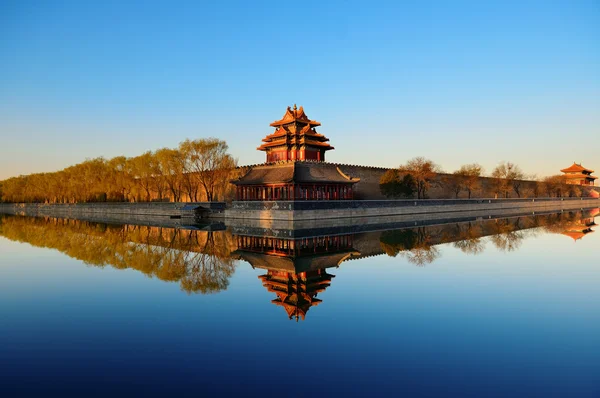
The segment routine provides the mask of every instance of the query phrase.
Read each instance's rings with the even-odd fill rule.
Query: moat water
[[[311,236],[304,231],[302,238],[284,239],[281,231],[249,231],[221,225],[179,229],[0,215],[0,396],[233,396],[321,396],[600,397],[600,233],[594,233],[597,210],[469,221],[391,230]]]

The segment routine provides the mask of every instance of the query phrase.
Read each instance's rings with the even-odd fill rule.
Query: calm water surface
[[[6,216],[0,216],[0,396],[186,395],[207,396],[239,393],[251,396],[447,396],[600,397],[600,234],[593,233],[596,211],[478,221],[395,230],[275,240],[267,234],[244,235],[231,228],[225,231],[203,231]]]

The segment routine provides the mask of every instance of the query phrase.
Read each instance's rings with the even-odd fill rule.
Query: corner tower
[[[256,149],[266,152],[266,162],[269,163],[280,161],[297,160],[302,160],[325,161],[325,152],[334,149],[328,142],[330,140],[317,132],[314,128],[321,125],[319,122],[309,119],[304,112],[303,107],[297,108],[295,104],[293,109],[288,107],[282,119],[272,123],[269,125],[276,128],[275,132],[262,140],[263,144]]]

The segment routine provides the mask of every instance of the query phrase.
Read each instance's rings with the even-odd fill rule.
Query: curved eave
[[[598,177],[592,175],[582,174],[567,174],[563,176],[563,177],[567,179],[590,179],[594,180],[598,178]]]
[[[564,169],[559,170],[564,173],[575,172],[584,172],[593,173],[594,171],[595,170],[588,169],[582,166],[577,164],[574,164],[569,167]]]
[[[297,122],[310,124],[312,127],[321,126],[321,123],[316,121],[311,120],[293,119],[286,120],[282,119],[283,120],[276,121],[270,124],[270,126],[274,127],[278,127],[289,123]]]

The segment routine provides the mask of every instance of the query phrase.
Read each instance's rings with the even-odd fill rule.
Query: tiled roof
[[[572,231],[568,231],[562,232],[562,234],[571,237],[574,241],[578,240],[582,238],[588,234],[594,232],[593,230],[582,231],[578,231],[574,230]]]
[[[237,185],[256,185],[286,183],[342,183],[353,184],[361,180],[358,178],[352,178],[342,173],[338,167],[332,164],[315,162],[289,162],[285,163],[257,166],[252,168],[243,176],[237,180],[230,181]]]
[[[561,172],[565,173],[572,172],[581,172],[585,171],[591,173],[595,172],[594,171],[581,166],[581,164],[572,163],[574,164],[567,168],[561,170]]]
[[[308,119],[301,106],[298,110],[295,105],[293,110],[288,107],[283,119],[270,124],[276,128],[275,132],[262,139],[263,143],[256,149],[266,151],[271,147],[283,145],[306,145],[314,147],[318,147],[321,151],[325,151],[334,149],[330,144],[326,143],[329,139],[323,135],[313,129],[321,123]],[[292,124],[284,127],[284,125],[295,121],[299,122],[299,125]]]
[[[250,263],[253,267],[272,270],[285,271],[298,273],[313,270],[322,269],[339,266],[342,262],[351,257],[357,256],[361,253],[352,250],[327,254],[321,254],[312,256],[294,257],[275,256],[266,254],[257,253],[241,250],[237,250],[232,254],[236,258],[242,259]]]
[[[271,126],[276,127],[292,122],[297,121],[310,124],[312,126],[319,126],[320,124],[319,122],[309,119],[305,114],[302,105],[298,110],[294,104],[294,108],[292,110],[289,106],[284,114],[283,118],[270,124]]]
[[[579,173],[580,174],[566,174],[562,176],[563,178],[572,179],[597,179],[598,177],[591,175]]]

